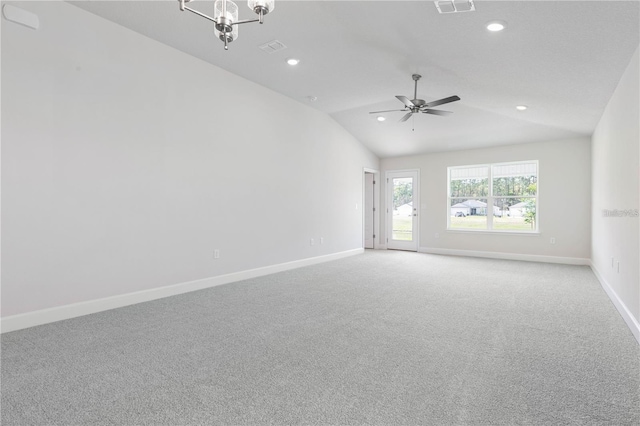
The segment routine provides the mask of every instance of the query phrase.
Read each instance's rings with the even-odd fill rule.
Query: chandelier
[[[224,42],[224,49],[228,51],[228,44],[238,38],[238,25],[241,24],[255,22],[263,23],[264,16],[274,9],[275,0],[248,0],[248,7],[258,15],[258,19],[244,20],[238,20],[238,7],[233,1],[227,0],[216,0],[214,6],[214,17],[211,17],[189,7],[185,5],[193,0],[178,0],[180,4],[180,10],[183,11],[187,10],[195,14],[214,22],[214,32],[217,37]]]

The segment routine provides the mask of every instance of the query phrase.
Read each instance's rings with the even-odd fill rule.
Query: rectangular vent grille
[[[258,47],[262,50],[268,53],[271,53],[279,51],[284,49],[287,47],[283,43],[277,40],[273,40]]]
[[[464,12],[475,11],[475,6],[473,0],[440,0],[434,2],[438,11],[442,14]]]

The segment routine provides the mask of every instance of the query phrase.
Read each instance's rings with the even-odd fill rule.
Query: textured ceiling
[[[93,1],[71,2],[79,7],[185,52],[327,113],[380,157],[385,157],[557,139],[591,134],[619,80],[640,42],[639,1],[476,1],[476,12],[439,15],[433,1],[277,1],[275,10],[265,17],[265,25],[251,24],[241,26],[239,36],[226,51],[212,33],[212,23],[188,12],[180,12],[177,1]],[[422,74],[417,96],[428,101],[456,94],[463,100],[437,108],[455,112],[449,117],[418,115],[404,123],[399,123],[402,112],[384,114],[388,119],[380,124],[369,111],[403,108],[394,95],[413,97],[412,73]],[[288,47],[275,53],[265,53],[257,47],[276,38]],[[507,30],[492,34],[485,27],[487,22],[496,19],[507,21]],[[212,15],[213,1],[193,1],[188,6]],[[244,1],[238,1],[241,20],[254,17]],[[302,61],[294,68],[285,63],[291,56]],[[519,103],[530,106],[524,113],[514,110]],[[310,95],[318,98],[316,102],[309,102]]]

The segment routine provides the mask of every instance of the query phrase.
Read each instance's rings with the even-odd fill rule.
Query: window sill
[[[507,230],[503,231],[495,230],[485,230],[463,229],[447,229],[446,232],[451,233],[474,234],[472,233],[481,234],[488,234],[507,235],[530,236],[539,236],[542,234],[538,231],[511,231]]]

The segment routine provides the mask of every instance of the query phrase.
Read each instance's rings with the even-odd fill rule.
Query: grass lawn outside
[[[487,229],[487,216],[474,216],[458,217],[452,216],[450,219],[450,229]],[[531,224],[526,223],[522,217],[494,217],[493,229],[496,230],[533,231]]]
[[[412,216],[406,216],[394,215],[392,219],[392,240],[408,241],[412,241]]]
[[[412,216],[406,216],[394,215],[392,225],[392,239],[399,241],[412,241]],[[452,216],[450,219],[450,229],[458,229],[462,230],[469,229],[487,230],[487,216],[474,216],[458,217]],[[531,224],[526,223],[522,217],[494,217],[493,230],[518,231],[533,231]]]

